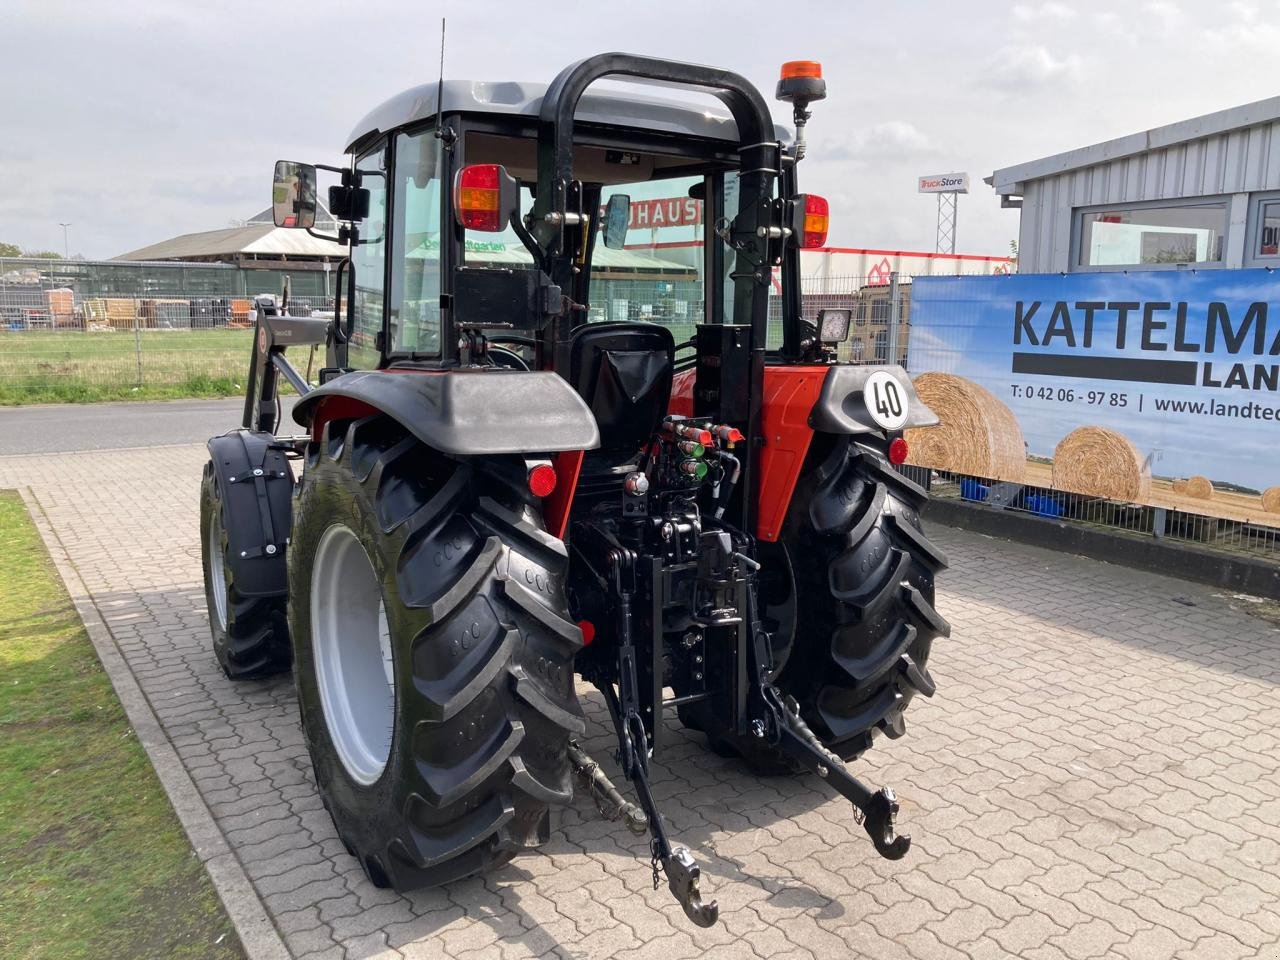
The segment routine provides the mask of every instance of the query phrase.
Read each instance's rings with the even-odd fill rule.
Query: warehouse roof
[[[275,227],[269,224],[252,224],[244,226],[183,235],[119,255],[112,259],[130,261],[150,261],[239,256],[330,258],[338,259],[347,256],[347,247],[332,241],[316,238],[301,230]]]
[[[994,171],[985,181],[1003,196],[1021,195],[1027,182],[1156,150],[1248,127],[1269,123],[1280,119],[1280,97],[1273,97],[1114,139]]]
[[[250,257],[259,256],[269,258],[292,257],[319,258],[343,258],[347,256],[346,245],[312,236],[304,230],[293,228],[276,228],[272,220],[272,212],[269,207],[240,226],[183,235],[116,256],[115,260],[139,261],[186,260],[203,258]],[[321,201],[318,205],[315,229],[319,232],[336,232],[337,223]]]

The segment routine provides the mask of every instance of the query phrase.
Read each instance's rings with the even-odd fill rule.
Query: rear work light
[[[466,229],[488,232],[501,232],[506,226],[518,203],[518,185],[499,164],[477,164],[464,167],[457,174],[454,192],[454,206],[457,222]]]
[[[539,464],[528,472],[528,488],[533,495],[540,498],[544,498],[548,496],[555,490],[557,482],[557,476],[554,468],[548,464]]]
[[[805,194],[794,197],[794,224],[793,229],[800,247],[804,249],[822,248],[826,243],[829,224],[829,203],[824,197],[814,194]]]
[[[892,464],[896,466],[905,463],[909,453],[909,447],[907,441],[901,437],[897,437],[891,441],[888,450],[889,459]]]

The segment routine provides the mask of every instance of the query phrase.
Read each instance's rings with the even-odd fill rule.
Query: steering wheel
[[[535,345],[534,338],[526,336],[511,334],[500,334],[487,337],[489,347],[487,352],[490,359],[498,366],[524,371],[528,371],[532,369],[528,360],[520,353],[518,348],[524,348],[532,351]],[[510,344],[518,349],[512,349],[501,344]]]

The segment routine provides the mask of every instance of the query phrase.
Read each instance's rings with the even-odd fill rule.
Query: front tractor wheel
[[[524,492],[427,448],[389,417],[328,422],[321,440],[310,444],[295,507],[289,566],[289,615],[300,709],[318,786],[341,838],[375,884],[405,890],[449,881],[503,864],[519,850],[548,839],[551,808],[571,799],[567,739],[585,728],[573,685],[573,662],[582,634],[568,618],[563,592],[566,556],[563,544],[543,531],[540,512]]]
[[[284,596],[263,596],[243,589],[227,556],[229,541],[226,526],[227,506],[213,463],[205,465],[201,488],[200,510],[203,580],[215,658],[226,676],[233,680],[264,678],[289,669],[291,657],[286,622],[286,604]]]

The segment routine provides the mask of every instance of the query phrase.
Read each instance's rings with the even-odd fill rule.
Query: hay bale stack
[[[915,377],[914,384],[921,400],[939,416],[941,423],[935,427],[911,429],[905,433],[910,452],[908,463],[989,479],[1017,482],[1024,481],[1026,466],[1026,451],[1021,429],[1012,411],[985,388],[964,378],[950,374],[931,372]]]
[[[1261,498],[1262,507],[1264,512],[1280,514],[1280,486],[1272,486],[1263,492]]]
[[[1055,489],[1132,502],[1145,502],[1150,499],[1151,477],[1138,450],[1124,435],[1112,430],[1095,426],[1085,426],[1072,431],[1055,448],[1052,476],[1052,484]]]
[[[1172,482],[1172,491],[1177,494],[1185,494],[1187,487],[1187,479],[1177,479]]]
[[[1203,500],[1213,499],[1214,491],[1211,481],[1204,477],[1196,475],[1186,480],[1186,487],[1183,493],[1188,497]]]

